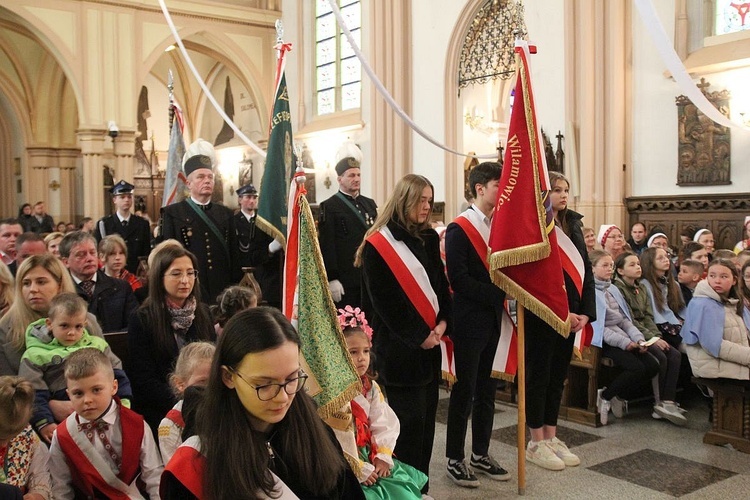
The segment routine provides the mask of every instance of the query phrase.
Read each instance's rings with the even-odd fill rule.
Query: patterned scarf
[[[168,300],[167,303],[168,310],[171,317],[171,325],[175,332],[181,334],[185,334],[192,324],[195,317],[195,312],[197,305],[195,297],[191,297],[185,301],[184,307],[181,307]]]
[[[38,439],[31,426],[29,425],[15,437],[11,440],[8,446],[0,450],[0,458],[2,461],[0,469],[0,483],[4,483],[13,485],[23,489],[27,486],[29,470],[31,465],[32,453],[32,449],[35,443]]]

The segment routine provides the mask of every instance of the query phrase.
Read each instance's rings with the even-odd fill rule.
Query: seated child
[[[686,307],[691,301],[695,289],[702,276],[704,268],[703,264],[697,260],[687,259],[680,264],[678,276],[678,280]]]
[[[71,499],[79,495],[89,498],[142,498],[142,493],[147,493],[152,500],[159,498],[159,482],[163,467],[153,436],[143,417],[125,407],[114,397],[118,388],[110,359],[99,349],[86,348],[78,350],[69,356],[65,364],[64,373],[68,391],[74,411],[56,430],[51,443],[49,465],[56,499]]]
[[[57,426],[56,421],[50,408],[50,401],[67,401],[68,414],[72,411],[63,374],[66,358],[79,349],[91,347],[102,351],[110,361],[118,382],[118,396],[123,399],[125,405],[129,407],[129,400],[132,396],[129,380],[122,368],[122,363],[103,338],[91,335],[86,331],[87,313],[87,303],[75,293],[64,293],[56,296],[51,300],[47,318],[40,319],[30,324],[26,331],[26,350],[22,357],[19,375],[31,382],[36,391],[34,410],[31,423],[44,440],[49,443]]]
[[[602,425],[607,425],[610,408],[616,417],[621,418],[624,414],[624,402],[620,397],[626,392],[637,386],[642,382],[655,376],[659,368],[658,361],[648,354],[648,348],[644,345],[645,341],[644,334],[632,323],[632,314],[620,290],[612,285],[610,280],[613,272],[613,259],[607,252],[597,250],[589,254],[595,281],[597,305],[597,319],[592,325],[594,332],[592,345],[602,347],[602,355],[611,358],[621,370],[609,386],[598,390],[597,405]],[[632,259],[630,264],[638,264],[638,258],[634,253],[620,254],[618,260]],[[628,275],[636,274],[634,265],[627,270]]]
[[[254,290],[248,287],[239,285],[235,285],[224,289],[217,298],[217,304],[212,306],[210,310],[215,323],[214,327],[217,335],[221,335],[224,327],[231,317],[240,312],[258,305],[258,298]]]
[[[184,347],[177,358],[174,371],[170,376],[170,384],[179,400],[160,423],[158,430],[159,447],[163,461],[166,464],[183,441],[182,435],[185,425],[182,412],[184,391],[187,387],[196,386],[205,386],[209,377],[212,359],[215,351],[215,346],[207,342],[193,342]]]
[[[422,499],[421,490],[428,478],[425,474],[411,466],[394,459],[392,455],[400,429],[400,423],[395,413],[386,402],[378,385],[371,377],[369,370],[372,330],[359,308],[353,309],[348,305],[345,309],[339,309],[339,320],[346,340],[347,348],[363,385],[363,392],[350,402],[352,421],[345,431],[334,429],[344,451],[345,456],[357,475],[366,497],[374,499]]]
[[[685,304],[678,284],[675,280],[671,262],[665,250],[658,248],[649,248],[639,257],[643,276],[639,281],[645,287],[650,301],[655,323],[660,333],[660,337],[672,346],[678,349],[681,339],[679,333],[683,323],[677,314],[684,314]]]
[[[48,468],[48,451],[29,424],[34,400],[34,389],[29,382],[19,377],[4,376],[0,378],[0,484],[5,485],[6,490],[0,490],[0,498],[8,498],[8,489],[15,489],[19,498],[23,494],[24,500],[47,500],[52,498],[52,484]]]
[[[750,342],[747,337],[750,326],[750,313],[744,305],[737,288],[738,278],[736,269],[732,262],[724,259],[715,259],[709,266],[707,278],[698,283],[693,298],[688,307],[684,325],[681,333],[692,370],[696,377],[713,378],[727,378],[745,380],[750,380]]]
[[[709,258],[707,250],[702,244],[692,241],[684,244],[680,251],[680,261],[689,260],[696,260],[702,263],[704,267],[702,278],[703,279],[708,268]]]

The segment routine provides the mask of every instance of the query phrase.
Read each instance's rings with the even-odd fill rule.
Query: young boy
[[[680,265],[678,276],[678,280],[684,299],[686,307],[692,298],[696,286],[701,279],[704,269],[703,263],[699,261],[691,259],[686,259]]]
[[[63,371],[67,358],[74,352],[82,348],[93,347],[103,352],[110,362],[118,381],[119,390],[118,395],[129,407],[129,400],[132,396],[129,380],[122,368],[121,361],[113,354],[105,339],[91,335],[86,331],[87,303],[74,293],[62,293],[51,300],[47,317],[31,323],[26,332],[26,350],[22,358],[18,375],[30,380],[36,392],[34,410],[31,423],[44,440],[49,443],[56,428],[56,420],[50,406],[50,401],[65,402],[57,406],[64,408],[66,416],[73,410],[68,399]]]
[[[73,499],[77,494],[87,498],[143,498],[142,493],[148,494],[151,500],[159,499],[159,482],[163,467],[152,433],[141,416],[123,406],[114,398],[118,388],[110,361],[106,355],[98,349],[87,348],[78,350],[67,358],[64,374],[74,412],[59,426],[54,434],[50,448],[49,465],[56,499]],[[135,479],[143,487],[140,491]]]

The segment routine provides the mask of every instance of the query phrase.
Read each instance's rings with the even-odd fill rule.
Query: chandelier
[[[524,8],[520,0],[487,0],[477,14],[467,31],[460,55],[458,80],[460,93],[460,89],[471,84],[483,84],[496,78],[505,79],[511,78],[515,71],[515,63],[514,52],[516,37],[523,37],[527,34],[524,19]]]

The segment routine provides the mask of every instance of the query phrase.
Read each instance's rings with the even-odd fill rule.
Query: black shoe
[[[459,486],[470,488],[477,488],[480,482],[463,460],[453,463],[449,462],[447,466],[447,475]]]
[[[481,473],[486,475],[493,480],[502,481],[506,481],[510,479],[510,473],[503,468],[490,456],[484,456],[477,459],[472,455],[470,462],[471,467],[478,473]]]

